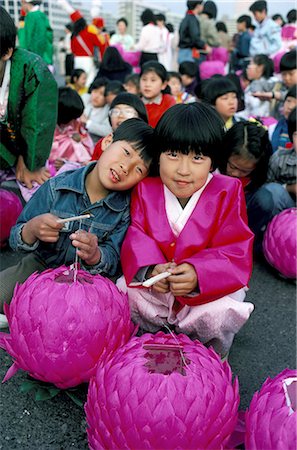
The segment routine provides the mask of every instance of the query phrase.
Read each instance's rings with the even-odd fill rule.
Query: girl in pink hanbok
[[[218,162],[223,134],[223,124],[217,112],[211,106],[200,103],[174,105],[162,116],[156,128],[156,140],[159,177],[147,178],[136,187],[132,195],[131,220],[121,251],[121,260],[124,276],[118,282],[118,287],[128,293],[132,319],[147,331],[154,332],[165,326],[198,339],[206,345],[212,345],[216,351],[224,357],[230,349],[234,336],[248,319],[254,307],[252,303],[244,302],[252,267],[252,251],[253,235],[247,225],[246,207],[241,183],[236,179],[212,173]]]

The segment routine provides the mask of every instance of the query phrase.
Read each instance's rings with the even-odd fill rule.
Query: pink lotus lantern
[[[2,189],[0,189],[0,249],[6,246],[10,233],[11,229],[15,224],[19,215],[23,209],[21,201],[17,195],[12,192]]]
[[[297,274],[296,258],[297,250],[297,239],[296,235],[297,223],[297,208],[291,208],[283,211],[272,219],[267,228],[264,236],[263,245],[263,250],[265,257],[270,264],[275,268],[284,276],[288,278],[296,278]]]
[[[262,449],[269,450],[296,450],[297,445],[296,434],[297,413],[296,408],[297,378],[297,371],[286,369],[273,379],[268,378],[264,383],[260,391],[255,393],[253,397],[249,408],[246,413],[246,424],[245,447],[248,450],[258,450]]]
[[[74,271],[63,266],[56,269],[50,269],[38,274],[34,273],[21,285],[16,286],[10,306],[5,305],[5,312],[9,323],[10,335],[0,332],[0,346],[6,350],[13,358],[15,362],[6,375],[4,381],[9,378],[19,369],[27,370],[31,376],[39,380],[52,383],[62,389],[76,386],[84,382],[88,382],[95,371],[98,360],[107,358],[117,348],[127,342],[134,327],[131,322],[128,301],[126,295],[120,292],[110,280],[98,275],[94,276],[83,270],[76,270],[76,281],[74,281]]]
[[[232,385],[232,374],[228,363],[222,363],[219,357],[212,349],[208,349],[197,341],[191,341],[186,335],[180,334],[176,336],[160,332],[155,335],[147,334],[133,338],[124,346],[116,351],[111,359],[104,363],[99,363],[96,375],[90,382],[87,401],[85,408],[88,425],[88,439],[90,448],[94,450],[103,449],[212,449],[221,449],[228,440],[236,425],[239,399],[237,378]]]

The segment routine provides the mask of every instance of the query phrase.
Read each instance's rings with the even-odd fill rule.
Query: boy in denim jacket
[[[2,310],[4,302],[10,302],[16,282],[23,282],[34,272],[74,263],[76,252],[81,261],[81,267],[93,274],[101,274],[111,277],[117,274],[119,262],[121,245],[130,221],[130,190],[148,174],[152,156],[153,129],[140,119],[132,118],[122,123],[109,139],[109,144],[98,161],[80,169],[64,173],[51,179],[40,187],[25,207],[16,224],[11,231],[10,244],[13,250],[31,252],[16,265],[0,272],[0,309]],[[58,219],[88,214],[92,216],[87,219],[70,221],[61,224]]]

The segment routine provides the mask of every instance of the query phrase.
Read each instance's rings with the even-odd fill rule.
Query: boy
[[[182,82],[185,92],[189,93],[190,95],[195,96],[195,89],[198,83],[197,79],[198,73],[198,71],[197,64],[194,63],[189,61],[185,61],[180,64],[179,68],[179,72],[181,76]]]
[[[153,129],[142,120],[132,118],[126,121],[118,127],[109,146],[105,150],[99,161],[77,170],[67,172],[52,178],[39,189],[25,207],[10,235],[10,244],[13,250],[31,252],[19,264],[0,272],[0,306],[2,310],[4,302],[10,302],[16,282],[24,282],[33,272],[70,264],[75,261],[76,251],[83,268],[93,274],[102,274],[110,277],[116,275],[118,270],[120,247],[130,221],[130,189],[145,177],[148,173],[152,157],[152,141]],[[92,214],[89,219],[69,221],[64,225],[57,220],[85,214]]]
[[[0,103],[0,132],[1,136],[0,149],[0,169],[8,173],[12,167],[16,169],[15,178],[27,187],[31,189],[33,180],[41,184],[51,176],[44,166],[50,152],[57,118],[57,83],[40,56],[23,49],[15,48],[16,38],[16,27],[11,17],[4,8],[0,6],[0,39],[1,43],[0,56],[0,84],[2,92]]]
[[[108,79],[103,77],[94,80],[90,86],[87,94],[83,94],[82,98],[85,106],[84,113],[81,117],[82,123],[85,123],[86,128],[90,134],[94,143],[95,143],[102,137],[110,133],[111,131],[108,118],[109,106],[106,101],[105,93],[105,89],[108,83]]]
[[[249,59],[250,54],[249,51],[250,47],[251,35],[249,31],[248,31],[251,24],[251,20],[250,16],[246,15],[241,15],[237,20],[237,24],[238,38],[237,36],[235,47],[232,53],[232,71],[240,70],[248,66]]]

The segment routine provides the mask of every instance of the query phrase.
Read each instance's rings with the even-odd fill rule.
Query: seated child
[[[195,102],[196,98],[192,95],[185,91],[182,84],[182,80],[181,75],[177,72],[168,72],[168,84],[170,88],[171,92],[171,94],[174,98],[177,104],[178,103],[186,103],[184,104]]]
[[[140,78],[139,74],[135,73],[134,73],[130,75],[128,75],[125,79],[124,86],[127,92],[133,94],[141,96],[140,95]]]
[[[271,156],[268,169],[267,182],[273,182],[280,183],[284,189],[288,192],[292,199],[291,205],[289,201],[287,207],[296,206],[297,189],[296,178],[297,158],[296,154],[297,150],[297,134],[296,130],[297,126],[296,122],[297,118],[297,111],[296,107],[291,112],[287,120],[289,140],[293,143],[293,149],[279,149]]]
[[[133,94],[131,94],[124,92],[117,95],[111,104],[109,115],[109,120],[113,133],[122,122],[133,117],[137,117],[143,120],[148,124],[148,119],[145,107],[143,103],[139,97]],[[98,160],[104,150],[109,143],[110,139],[112,139],[112,134],[110,134],[105,137],[100,139],[95,146],[93,155],[91,160]]]
[[[95,144],[102,136],[108,135],[111,131],[108,119],[109,106],[106,101],[105,94],[105,88],[108,82],[108,80],[104,78],[100,78],[93,81],[89,88],[88,93],[83,95],[82,97],[85,107],[84,112],[81,118],[82,123],[84,124],[92,139]]]
[[[38,190],[24,208],[16,224],[11,231],[10,244],[14,251],[24,251],[30,253],[16,265],[0,272],[0,309],[2,310],[4,302],[10,302],[16,282],[22,283],[34,272],[57,267],[64,264],[69,265],[75,261],[76,252],[81,261],[82,268],[93,274],[101,274],[108,277],[114,276],[119,268],[120,247],[130,221],[130,190],[148,174],[153,152],[152,144],[153,130],[143,120],[131,119],[119,126],[100,160],[78,170],[67,172],[52,178]],[[59,223],[57,219],[72,217],[87,213],[93,215],[88,219],[71,221],[64,224]]]
[[[115,80],[113,81],[109,81],[106,86],[105,89],[105,97],[106,103],[110,106],[115,97],[120,93],[125,92],[127,92],[126,91],[123,84],[119,81]]]
[[[180,64],[179,68],[179,72],[181,76],[183,88],[184,88],[185,92],[193,96],[195,95],[195,89],[198,83],[197,77],[199,76],[198,73],[198,67],[196,63],[189,61],[185,61]]]
[[[188,105],[178,104],[166,111],[156,127],[156,162],[160,177],[150,178],[139,184],[132,194],[131,222],[124,240],[121,252],[121,262],[125,278],[118,279],[118,287],[128,291],[132,320],[146,330],[153,332],[165,326],[174,327],[175,331],[186,333],[193,339],[197,338],[205,344],[212,345],[217,352],[224,356],[231,346],[234,335],[246,321],[253,309],[253,304],[243,302],[252,267],[252,249],[253,235],[247,225],[244,199],[241,183],[237,180],[229,180],[224,176],[211,173],[217,165],[223,136],[223,123],[215,110],[207,104],[193,103]],[[139,287],[143,281],[163,272],[169,272],[169,276],[155,283],[151,289]]]
[[[157,126],[158,121],[167,109],[174,105],[175,101],[172,95],[166,94],[162,92],[167,86],[167,71],[163,65],[155,61],[148,61],[142,65],[140,76],[140,89],[143,101],[145,105],[148,114],[149,124],[153,127]]]
[[[87,74],[84,70],[80,69],[74,69],[71,74],[71,77],[69,87],[70,87],[76,91],[80,95],[86,94],[88,90],[86,86],[87,78]]]
[[[291,142],[288,133],[288,129],[287,120],[290,113],[297,105],[297,85],[295,85],[287,91],[283,108],[283,115],[276,124],[269,126],[269,132],[270,138],[272,145],[272,150],[274,154],[278,149],[282,149],[287,148],[288,144],[291,148]]]

